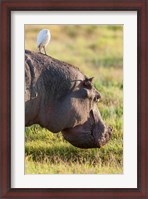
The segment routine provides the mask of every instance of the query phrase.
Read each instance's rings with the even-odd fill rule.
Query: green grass
[[[64,140],[61,133],[54,134],[43,128],[37,125],[35,125],[26,128],[25,135],[25,174],[52,174],[56,173],[61,174],[114,174],[123,173],[123,79],[122,62],[123,48],[122,50],[123,35],[122,26],[100,26],[88,25],[76,26],[72,25],[66,26],[58,25],[60,26],[52,25],[25,25],[25,48],[30,50],[37,51],[36,46],[36,37],[39,30],[43,28],[50,28],[52,36],[51,41],[47,49],[47,53],[53,57],[62,60],[79,67],[81,71],[90,77],[94,75],[94,85],[101,94],[102,97],[100,103],[98,103],[98,107],[105,122],[107,124],[113,128],[113,134],[111,140],[104,146],[100,149],[80,149],[73,146]]]
[[[49,173],[78,173],[85,174],[108,173],[122,173],[122,137],[120,134],[118,137],[114,137],[108,144],[100,149],[80,149],[75,147],[71,145],[63,139],[61,133],[57,134],[53,134],[37,125],[35,125],[29,128],[26,128],[26,145],[25,147],[26,159],[25,163],[26,173],[38,174]]]
[[[83,164],[75,163],[66,163],[61,161],[61,163],[54,165],[56,164],[48,162],[50,163],[43,162],[45,163],[36,162],[29,160],[26,159],[25,170],[26,170],[26,174],[62,174],[60,173],[65,174],[118,174],[122,173],[122,169],[119,165],[119,167],[116,165],[112,167],[110,165],[101,167],[103,166],[101,164],[95,165],[86,164],[86,162],[83,166]]]

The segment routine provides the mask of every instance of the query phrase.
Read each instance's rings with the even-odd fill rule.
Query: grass
[[[61,133],[57,134],[53,134],[44,129],[37,125],[35,125],[26,129],[26,142],[25,151],[26,155],[25,168],[26,173],[38,174],[49,173],[74,173],[79,174],[79,173],[83,174],[88,173],[86,174],[107,173],[122,173],[122,136],[117,136],[113,138],[107,145],[100,149],[89,149],[85,150],[83,149],[79,149],[71,145],[67,142],[63,140]]]
[[[25,173],[28,174],[118,174],[123,172],[123,87],[122,56],[123,54],[122,49],[123,35],[122,26],[110,26],[80,25],[82,26],[74,25],[67,25],[69,26],[61,25],[25,25],[25,48],[30,50],[37,51],[36,46],[36,37],[39,30],[43,28],[47,28],[50,29],[52,36],[51,41],[47,49],[47,53],[51,56],[67,62],[79,67],[81,71],[90,77],[94,75],[94,85],[101,94],[102,98],[98,106],[104,121],[113,128],[113,134],[111,140],[105,146],[100,149],[80,149],[73,146],[64,140],[61,133],[54,134],[43,128],[38,125],[34,125],[26,128],[25,135]]]

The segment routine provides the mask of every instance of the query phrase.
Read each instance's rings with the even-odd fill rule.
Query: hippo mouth
[[[112,132],[112,130],[110,127],[106,127],[103,122],[101,118],[101,116],[98,110],[95,109],[90,111],[89,116],[86,122],[73,128],[68,128],[63,130],[62,133],[64,138],[73,145],[80,148],[99,148],[104,145],[110,140]]]

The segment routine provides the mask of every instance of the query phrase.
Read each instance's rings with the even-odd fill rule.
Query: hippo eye
[[[94,101],[97,102],[100,100],[101,96],[102,95],[98,92],[97,92],[94,98]]]

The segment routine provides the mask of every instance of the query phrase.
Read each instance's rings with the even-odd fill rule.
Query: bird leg
[[[39,48],[39,53],[41,53],[41,46],[39,44],[38,50]]]
[[[43,47],[45,54],[46,56],[47,54],[46,53],[45,46],[43,46]]]

